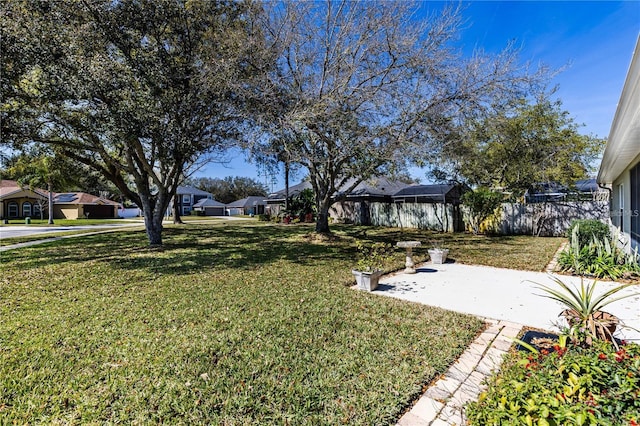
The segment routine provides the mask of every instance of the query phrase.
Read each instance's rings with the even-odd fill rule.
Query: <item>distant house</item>
[[[335,196],[336,202],[330,207],[330,216],[339,221],[343,221],[363,225],[373,225],[371,209],[374,203],[392,203],[392,196],[399,191],[410,185],[401,181],[389,179],[385,177],[374,177],[361,182],[353,189],[347,192],[341,188]],[[353,181],[344,184],[344,189],[352,185]]]
[[[189,215],[196,203],[203,199],[209,199],[213,200],[214,198],[212,194],[202,190],[193,187],[179,186],[176,191],[176,195],[170,204],[167,213],[168,217],[173,214],[173,207],[174,203],[177,203],[179,209],[180,215]]]
[[[412,185],[404,188],[395,193],[392,198],[394,202],[419,203],[439,203],[457,205],[461,204],[461,198],[466,189],[463,186],[454,184],[434,184],[430,185]]]
[[[555,202],[576,201],[591,201],[608,200],[608,191],[599,186],[595,178],[589,179],[578,180],[573,187],[568,187],[563,185],[552,183],[546,183],[538,185],[537,188],[529,190],[525,194],[525,202],[530,203]]]
[[[255,215],[264,214],[267,203],[265,196],[251,196],[235,201],[226,205],[230,215],[248,215],[252,214]]]
[[[604,154],[601,163],[597,179],[598,183],[611,189],[610,216],[612,225],[618,228],[628,250],[636,249],[640,250],[640,37],[639,37],[612,124]]]
[[[97,219],[108,218],[118,218],[119,203],[89,194],[81,192],[69,192],[65,193],[53,193],[53,207],[55,219],[75,219],[88,217]],[[0,180],[0,219],[15,219],[28,217],[35,218],[40,217],[41,210],[48,201],[48,191],[37,188],[31,189],[21,186],[18,182],[10,180]],[[46,206],[42,212],[43,217],[48,217],[48,210]]]
[[[0,219],[14,219],[28,217],[40,217],[40,207],[47,202],[48,192],[37,188],[31,189],[22,186],[17,182],[12,180],[2,179],[0,182]],[[46,209],[44,214],[47,214]]]
[[[202,198],[192,206],[194,211],[196,211],[198,215],[209,216],[225,216],[226,205],[212,199],[206,198]]]
[[[270,194],[266,198],[266,203],[271,205],[284,204],[286,197],[286,190],[284,188]],[[289,189],[288,193],[289,197],[293,197],[299,194],[306,189],[312,189],[312,184],[308,181],[303,181],[295,185],[289,186]]]
[[[76,219],[80,218],[101,219],[119,218],[120,203],[114,201],[81,192],[68,192],[66,193],[56,193],[54,196],[54,218],[59,219]]]

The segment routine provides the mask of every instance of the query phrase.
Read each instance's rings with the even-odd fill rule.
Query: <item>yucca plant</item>
[[[634,284],[623,284],[610,289],[599,295],[595,295],[597,280],[586,284],[582,278],[580,288],[570,286],[557,277],[552,277],[553,281],[560,287],[559,289],[537,283],[537,287],[545,293],[540,296],[549,298],[558,301],[567,307],[560,315],[565,318],[568,324],[568,335],[575,344],[586,346],[591,346],[596,339],[610,341],[616,344],[613,333],[620,322],[618,318],[613,315],[601,310],[606,306],[616,301],[629,297],[639,295],[640,293],[633,293],[614,297],[617,293]]]

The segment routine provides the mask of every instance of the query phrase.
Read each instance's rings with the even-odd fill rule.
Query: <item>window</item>
[[[191,196],[187,194],[182,196],[182,204],[185,205],[189,205],[191,202]]]
[[[36,217],[40,217],[41,213],[41,207],[39,203],[37,202],[33,204],[33,216]]]
[[[618,220],[618,227],[621,233],[624,232],[624,188],[623,184],[619,184],[621,185],[618,185],[618,210],[617,214]]]
[[[32,210],[32,206],[30,202],[24,202],[22,206],[22,216],[25,217],[30,217],[31,215]]]
[[[10,202],[8,205],[8,217],[11,218],[17,218],[19,215],[18,211],[19,211],[18,207],[18,203],[14,202]]]
[[[185,215],[189,215],[191,211],[191,208],[189,207],[183,207],[183,213],[181,214]]]
[[[634,248],[640,250],[640,163],[630,170],[630,187],[631,191],[630,206],[629,210],[631,227],[630,232],[632,249]]]

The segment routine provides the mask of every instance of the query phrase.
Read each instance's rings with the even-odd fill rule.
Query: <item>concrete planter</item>
[[[372,291],[376,289],[379,283],[379,279],[383,273],[382,271],[365,272],[354,270],[351,271],[355,277],[358,288],[365,291]]]
[[[433,265],[434,264],[442,264],[446,262],[446,259],[449,252],[449,249],[429,249],[428,252],[430,256]]]

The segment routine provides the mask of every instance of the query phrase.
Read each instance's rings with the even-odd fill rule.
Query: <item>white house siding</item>
[[[622,245],[632,250],[636,249],[640,252],[640,155],[633,160],[630,167],[621,174],[612,184],[611,223],[620,233]]]

